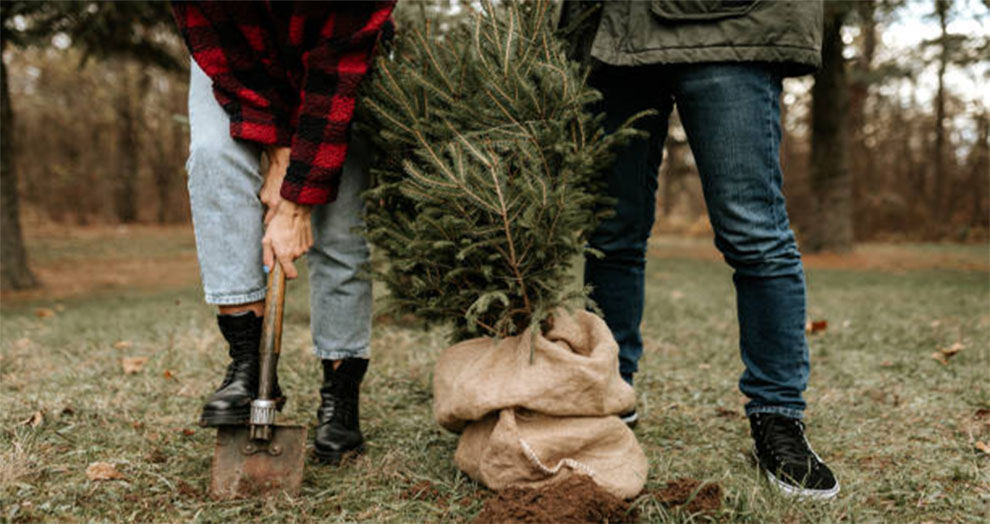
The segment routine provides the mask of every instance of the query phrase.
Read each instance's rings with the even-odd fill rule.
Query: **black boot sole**
[[[227,410],[220,412],[202,412],[199,421],[200,427],[212,427],[238,425],[247,425],[250,421],[250,405],[243,408],[235,410]],[[276,410],[281,412],[288,398],[283,396],[276,399]]]
[[[365,453],[364,443],[354,448],[348,450],[338,451],[330,451],[322,452],[318,449],[314,447],[314,456],[319,463],[331,466],[339,466],[345,456],[352,455],[356,456]]]
[[[250,420],[250,406],[237,410],[226,410],[222,412],[207,413],[207,412],[202,413],[198,423],[202,427],[212,427],[236,425],[247,425]]]

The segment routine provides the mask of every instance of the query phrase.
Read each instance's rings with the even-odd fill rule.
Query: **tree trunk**
[[[971,227],[985,227],[990,219],[984,203],[987,196],[988,173],[990,173],[990,116],[986,109],[976,118],[978,130],[978,139],[971,154],[971,176],[968,190],[971,192],[972,199],[969,223]]]
[[[136,114],[134,99],[134,89],[130,67],[126,60],[120,58],[120,73],[122,77],[122,89],[116,105],[116,111],[120,122],[118,141],[120,164],[115,177],[115,208],[118,221],[125,224],[136,222],[137,218],[136,184],[137,186],[139,143],[138,145]]]
[[[663,161],[663,165],[661,169],[662,179],[661,204],[661,213],[664,218],[669,218],[672,212],[677,199],[677,194],[683,194],[685,172],[691,170],[685,163],[684,156],[687,143],[676,139],[668,135],[666,143],[667,154]]]
[[[802,247],[806,252],[835,251],[849,251],[853,242],[853,216],[851,179],[847,164],[848,139],[846,118],[848,106],[847,85],[841,30],[844,20],[851,6],[848,2],[825,2],[825,29],[823,37],[822,68],[816,76],[812,92],[812,120],[811,183],[812,197],[815,202],[815,216]]]
[[[14,117],[12,109],[5,63],[0,58],[0,127],[3,133],[3,138],[0,142],[0,289],[26,289],[39,286],[38,281],[28,267],[20,221],[18,199],[18,178],[14,159],[15,149]]]
[[[947,20],[949,5],[949,0],[935,0],[935,8],[940,22],[940,51],[938,73],[938,86],[935,100],[936,110],[934,148],[933,146],[934,188],[930,205],[932,215],[940,226],[944,225],[948,215],[945,194],[947,185],[945,165],[945,95],[944,80],[948,59],[947,34]]]
[[[181,135],[180,126],[170,118],[166,119],[160,119],[156,128],[149,127],[147,122],[143,122],[142,130],[149,138],[149,148],[153,148],[154,156],[150,169],[158,203],[156,217],[157,223],[163,225],[168,222],[169,214],[169,199],[171,191],[173,173],[172,170],[174,163],[170,161],[170,153],[180,147]],[[141,85],[141,96],[143,100],[147,98],[151,81],[150,73],[146,70],[143,75]]]
[[[854,218],[854,224],[867,223],[871,209],[865,205],[871,195],[882,190],[882,174],[875,169],[872,147],[869,143],[865,124],[869,120],[866,111],[866,103],[868,98],[877,40],[876,3],[871,1],[859,1],[855,6],[857,12],[861,37],[858,56],[852,66],[849,90],[849,133],[851,146],[849,164],[852,175]]]

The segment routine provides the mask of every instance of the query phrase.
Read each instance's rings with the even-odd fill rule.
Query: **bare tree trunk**
[[[934,188],[930,204],[931,212],[939,226],[943,226],[948,216],[945,195],[947,185],[945,165],[945,92],[944,79],[948,60],[947,33],[947,19],[949,7],[949,0],[935,0],[935,7],[939,20],[941,30],[940,37],[940,52],[938,72],[938,86],[935,101],[936,108],[934,149],[933,147]]]
[[[816,76],[812,92],[811,190],[815,203],[815,216],[802,247],[806,252],[833,251],[848,251],[853,244],[852,201],[851,179],[847,164],[848,139],[846,118],[848,103],[847,83],[841,35],[842,25],[851,7],[850,2],[825,2],[825,27],[822,52],[823,66]]]
[[[115,178],[115,207],[117,218],[121,223],[132,223],[137,221],[137,198],[136,191],[138,172],[138,155],[137,118],[134,101],[134,88],[129,65],[125,59],[120,59],[120,71],[122,78],[121,93],[117,100],[116,109],[120,124],[118,132],[118,142],[120,165]]]
[[[156,126],[152,128],[146,120],[141,122],[141,129],[149,139],[146,147],[154,150],[154,158],[150,166],[150,170],[158,202],[156,220],[158,224],[167,224],[169,215],[169,198],[171,191],[171,180],[174,174],[172,170],[174,163],[170,161],[170,153],[179,147],[178,143],[181,139],[181,133],[180,126],[170,118],[160,118]],[[145,70],[142,77],[140,99],[145,100],[145,104],[148,105],[147,100],[151,78],[149,71]]]
[[[28,266],[19,213],[18,177],[14,160],[15,148],[14,118],[9,91],[6,65],[0,57],[0,115],[0,127],[4,136],[0,143],[0,289],[25,289],[37,287],[39,283]]]
[[[988,191],[988,181],[990,181],[990,116],[986,109],[977,116],[978,139],[971,154],[971,177],[968,189],[972,196],[971,210],[969,222],[971,227],[986,226],[990,220],[985,204]]]
[[[662,217],[669,218],[679,195],[684,193],[684,177],[692,170],[685,164],[684,155],[688,144],[684,141],[678,140],[668,135],[666,143],[667,151],[661,170],[662,179],[661,204]]]
[[[876,180],[884,175],[874,168],[873,151],[867,140],[866,125],[868,118],[866,111],[866,102],[868,98],[877,40],[876,3],[871,1],[860,1],[855,4],[861,33],[860,52],[852,67],[849,89],[849,131],[851,139],[850,166],[852,175],[854,218],[854,224],[866,223],[869,218],[870,207],[865,205],[870,196],[882,188],[882,180]]]

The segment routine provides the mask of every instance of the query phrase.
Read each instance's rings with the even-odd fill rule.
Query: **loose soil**
[[[716,483],[706,483],[690,478],[680,478],[669,482],[662,488],[652,493],[653,497],[662,504],[673,509],[679,509],[688,513],[713,513],[718,511],[721,506],[722,492],[721,486]]]
[[[573,475],[559,482],[536,489],[524,488],[508,488],[500,491],[486,501],[480,514],[474,519],[473,523],[581,523],[626,522],[635,521],[637,517],[635,510],[631,511],[629,503],[613,495],[599,486],[589,477],[582,475]]]
[[[423,480],[409,487],[400,494],[400,498],[404,500],[436,501],[441,502],[445,505],[447,500],[433,484],[427,480]]]

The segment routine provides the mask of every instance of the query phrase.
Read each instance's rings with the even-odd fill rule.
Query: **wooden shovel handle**
[[[278,356],[280,352],[285,295],[286,279],[280,263],[276,260],[268,276],[267,292],[260,348],[260,374],[258,398],[264,400],[271,400],[273,386],[275,381]]]

